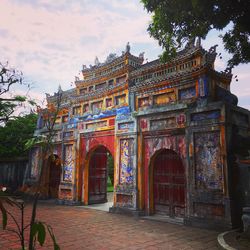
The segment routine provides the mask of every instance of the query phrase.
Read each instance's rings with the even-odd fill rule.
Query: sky
[[[75,76],[79,76],[83,64],[87,65],[94,64],[96,55],[100,62],[104,62],[109,53],[120,55],[129,41],[131,46],[131,53],[137,55],[142,52],[146,52],[144,58],[148,61],[156,59],[161,52],[161,49],[156,41],[148,35],[147,28],[151,18],[139,0],[76,0],[72,1],[66,0],[0,0],[0,61],[5,62],[23,72],[25,80],[32,85],[29,95],[36,99],[43,100],[46,92],[52,94],[58,90],[59,83],[64,91],[73,87]],[[238,83],[234,77],[231,86],[231,91],[239,97],[239,106],[250,109],[250,85],[248,81],[250,77],[250,64],[237,66],[232,73],[238,77]],[[207,49],[218,43],[218,52],[222,54],[222,59],[217,59],[215,66],[218,71],[224,70],[228,56],[223,50],[222,42],[218,37],[219,32],[210,32],[206,40],[201,43]],[[25,93],[26,89],[12,89],[13,92]]]

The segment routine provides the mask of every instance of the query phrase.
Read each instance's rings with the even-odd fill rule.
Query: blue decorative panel
[[[128,130],[133,128],[134,127],[134,123],[132,122],[128,122],[126,123],[122,123],[118,124],[118,130]]]
[[[133,183],[133,171],[132,154],[133,140],[131,139],[122,139],[120,142],[120,183]]]
[[[204,97],[208,96],[208,79],[205,77],[201,77],[200,79],[199,77],[198,85],[199,95],[200,97]]]
[[[220,110],[213,110],[215,111],[211,111],[198,113],[191,114],[191,121],[198,121],[210,119],[216,119],[220,118]]]
[[[196,185],[197,189],[206,189],[221,190],[223,182],[222,169],[222,163],[220,153],[220,134],[218,130],[214,132],[205,132],[195,133],[194,136],[195,160],[195,169]]]
[[[109,110],[103,111],[97,115],[89,114],[86,116],[81,117],[81,120],[87,120],[85,121],[99,119],[108,117],[116,115],[116,109],[111,109],[113,110]]]
[[[64,169],[63,180],[65,181],[72,182],[73,172],[74,161],[73,158],[73,151],[72,153],[73,146],[71,145],[65,145],[64,150]]]
[[[118,108],[116,111],[117,117],[116,115],[116,120],[128,119],[126,118],[129,116],[130,112],[130,108],[129,106],[125,106],[125,107]]]
[[[192,87],[188,88],[179,90],[179,99],[183,100],[184,99],[188,99],[192,98],[196,96],[196,91],[195,87]]]

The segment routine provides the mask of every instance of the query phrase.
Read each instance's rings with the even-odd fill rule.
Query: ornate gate
[[[101,146],[96,149],[91,157],[89,164],[89,176],[88,199],[88,203],[90,204],[99,203],[103,203],[107,201],[107,150],[105,147]]]
[[[165,149],[157,154],[153,164],[153,194],[154,212],[157,213],[174,217],[184,217],[185,201],[185,174],[184,167],[180,158],[174,151]]]

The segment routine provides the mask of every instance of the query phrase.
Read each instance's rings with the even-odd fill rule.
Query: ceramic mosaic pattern
[[[122,96],[117,96],[116,99],[116,105],[120,105],[126,103],[126,95],[120,95]]]
[[[174,102],[176,99],[175,94],[174,92],[170,92],[170,93],[159,94],[159,95],[154,96],[153,101],[154,105],[161,105],[166,104],[170,102]]]
[[[120,183],[132,183],[133,181],[133,174],[132,159],[131,154],[132,156],[132,139],[122,139],[120,143]]]
[[[179,97],[182,101],[182,99],[187,99],[192,98],[196,96],[196,91],[195,87],[191,87],[189,88],[183,89],[179,91]]]
[[[169,117],[171,118],[167,118],[155,120],[151,120],[150,122],[150,126],[151,130],[158,130],[167,128],[171,128],[175,126],[176,126],[176,121],[175,117]]]
[[[73,168],[74,163],[72,150],[73,148],[73,146],[71,145],[66,145],[64,148],[64,157],[65,155],[64,162],[64,175],[63,177],[64,181],[72,182]]]
[[[139,106],[140,107],[145,107],[149,106],[150,102],[149,104],[149,97],[143,97],[145,98],[141,98],[138,100]]]
[[[199,88],[199,96],[202,97],[206,97],[208,94],[208,82],[207,78],[204,77],[202,78],[203,77],[199,78],[198,86]]]
[[[191,114],[191,121],[198,121],[210,119],[218,119],[220,116],[220,110],[215,110],[213,111],[198,113]]]
[[[102,108],[102,101],[97,102],[93,103],[92,104],[92,108],[93,112],[97,112],[101,110]]]
[[[222,190],[222,164],[220,154],[220,135],[218,131],[215,132],[197,133],[194,134],[195,150],[195,154],[196,184],[197,189],[207,189]]]
[[[37,178],[39,173],[39,148],[35,148],[32,150],[31,163],[31,178]]]
[[[122,123],[118,124],[118,129],[121,130],[126,130],[133,129],[134,125],[134,123],[133,122],[130,122],[126,123]]]

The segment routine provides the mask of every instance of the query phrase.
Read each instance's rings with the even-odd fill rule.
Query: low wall
[[[27,172],[28,168],[28,159],[26,158],[18,158],[16,159],[0,159],[0,186],[5,186],[11,189],[11,191],[15,191],[16,190],[23,185]]]
[[[239,189],[241,194],[242,200],[242,207],[250,207],[250,161],[246,162],[240,162],[239,165]]]

